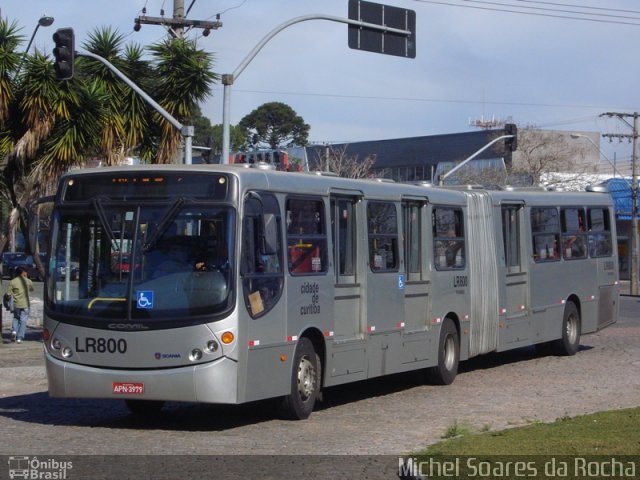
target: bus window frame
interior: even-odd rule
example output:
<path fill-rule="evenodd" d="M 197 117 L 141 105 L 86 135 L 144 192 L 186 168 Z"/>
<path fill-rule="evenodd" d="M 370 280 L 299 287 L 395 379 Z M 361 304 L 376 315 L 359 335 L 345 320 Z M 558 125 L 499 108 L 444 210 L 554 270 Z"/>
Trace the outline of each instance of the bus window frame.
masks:
<path fill-rule="evenodd" d="M 368 258 L 369 268 L 372 273 L 381 273 L 398 272 L 400 267 L 399 254 L 399 227 L 398 222 L 399 218 L 395 202 L 391 201 L 377 200 L 367 201 L 366 216 Z M 372 213 L 376 213 L 376 216 L 381 216 L 388 219 L 390 215 L 385 215 L 384 212 L 372 212 L 372 209 L 382 205 L 389 213 L 393 213 L 394 221 L 392 231 L 379 232 L 375 230 L 372 232 L 371 228 L 372 224 Z M 386 246 L 390 240 L 393 263 L 390 267 L 388 262 L 384 261 L 385 266 L 376 267 L 376 258 L 378 253 L 382 247 L 376 247 L 380 240 Z M 384 227 L 391 225 L 386 221 L 376 223 Z M 382 262 L 382 255 L 380 257 Z"/>
<path fill-rule="evenodd" d="M 433 252 L 433 263 L 436 271 L 457 271 L 464 270 L 467 264 L 466 259 L 466 237 L 464 215 L 462 207 L 446 205 L 434 205 L 431 212 L 432 220 Z M 451 211 L 453 215 L 453 229 L 450 224 L 443 231 L 441 227 L 439 212 Z M 449 262 L 447 258 L 447 252 L 453 249 L 453 261 Z M 457 264 L 458 252 L 461 257 L 461 263 Z M 452 236 L 448 232 L 452 230 L 454 231 Z"/>
<path fill-rule="evenodd" d="M 240 275 L 244 300 L 247 311 L 252 318 L 256 319 L 265 315 L 277 305 L 283 293 L 284 285 L 282 222 L 281 207 L 275 194 L 271 192 L 256 191 L 246 193 L 243 203 L 242 230 L 240 244 Z M 276 222 L 277 240 L 277 252 L 272 255 L 265 255 L 260 236 L 264 234 L 260 227 L 264 222 L 260 217 L 266 213 L 273 214 Z M 275 257 L 265 262 L 263 256 Z M 254 206 L 249 204 L 255 202 Z"/>
<path fill-rule="evenodd" d="M 411 199 L 405 198 L 402 202 L 402 208 L 404 251 L 403 255 L 405 270 L 408 281 L 414 280 L 418 281 L 422 279 L 423 271 L 423 246 L 424 242 L 423 221 L 423 212 L 427 202 L 423 199 Z M 415 215 L 415 219 L 412 219 L 413 215 Z"/>
<path fill-rule="evenodd" d="M 572 206 L 560 208 L 561 234 L 562 256 L 564 260 L 569 261 L 581 260 L 588 258 L 587 236 L 586 227 L 586 213 L 584 207 Z M 578 224 L 576 229 L 574 225 L 569 225 L 571 220 L 577 220 Z M 569 218 L 573 211 L 578 215 L 576 219 Z M 577 255 L 574 253 L 582 253 Z"/>
<path fill-rule="evenodd" d="M 324 275 L 328 274 L 328 244 L 326 207 L 323 198 L 318 196 L 310 196 L 288 195 L 285 200 L 286 237 L 287 243 L 287 262 L 289 274 L 293 276 Z M 314 223 L 319 227 L 315 231 L 306 232 L 300 222 L 296 224 L 301 231 L 295 232 L 291 230 L 293 224 L 291 202 L 312 202 L 316 204 L 315 214 L 317 217 Z M 295 252 L 302 257 L 293 258 Z M 311 224 L 307 221 L 305 225 Z"/>
<path fill-rule="evenodd" d="M 537 206 L 531 208 L 529 218 L 531 233 L 532 247 L 532 257 L 535 263 L 550 263 L 560 261 L 561 257 L 558 247 L 560 243 L 561 224 L 559 210 L 557 206 Z M 552 223 L 545 218 L 543 222 L 534 221 L 534 215 L 543 211 L 555 212 L 555 217 L 556 221 Z M 545 247 L 544 251 L 535 247 L 538 246 L 537 237 L 551 237 L 551 251 L 549 248 L 549 240 L 544 243 Z"/>
<path fill-rule="evenodd" d="M 604 206 L 591 206 L 587 208 L 587 216 L 588 244 L 589 256 L 592 258 L 605 258 L 612 257 L 613 253 L 611 219 L 611 213 L 609 208 Z M 603 212 L 603 226 L 602 230 L 594 230 L 594 224 L 591 213 L 598 210 Z M 606 253 L 602 254 L 595 254 L 598 250 L 597 245 L 601 242 L 595 238 L 597 236 L 601 236 L 608 246 Z"/>

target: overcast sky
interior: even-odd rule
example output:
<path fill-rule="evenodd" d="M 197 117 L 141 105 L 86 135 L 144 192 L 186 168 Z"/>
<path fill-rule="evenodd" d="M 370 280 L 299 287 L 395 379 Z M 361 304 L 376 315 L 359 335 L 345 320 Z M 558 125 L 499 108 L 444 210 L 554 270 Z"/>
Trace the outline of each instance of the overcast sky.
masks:
<path fill-rule="evenodd" d="M 243 116 L 264 103 L 276 100 L 290 105 L 311 126 L 310 140 L 316 142 L 350 142 L 470 131 L 469 120 L 497 118 L 510 119 L 522 126 L 531 124 L 548 129 L 595 131 L 602 133 L 631 133 L 631 129 L 619 120 L 598 117 L 602 112 L 640 112 L 640 64 L 636 53 L 640 35 L 640 2 L 636 0 L 565 0 L 549 1 L 515 0 L 389 0 L 383 3 L 416 11 L 417 24 L 417 52 L 415 60 L 348 49 L 346 24 L 315 20 L 291 26 L 273 38 L 235 81 L 231 99 L 231 124 L 236 124 Z M 278 25 L 295 17 L 317 13 L 348 17 L 347 0 L 195 0 L 187 18 L 212 21 L 219 12 L 223 27 L 204 38 L 200 29 L 187 33 L 200 47 L 216 55 L 215 71 L 221 74 L 233 72 L 258 42 Z M 166 33 L 162 26 L 143 25 L 140 32 L 133 32 L 134 19 L 146 5 L 148 16 L 172 15 L 174 0 L 0 0 L 0 14 L 18 22 L 27 41 L 42 13 L 55 17 L 53 26 L 39 29 L 33 47 L 50 52 L 53 44 L 51 37 L 56 28 L 73 27 L 76 33 L 76 47 L 80 50 L 88 32 L 102 26 L 116 27 L 130 41 L 146 45 L 161 40 Z M 217 85 L 202 111 L 214 124 L 222 122 L 222 85 Z M 608 157 L 622 163 L 632 155 L 629 143 L 609 145 L 604 138 L 601 147 Z M 193 0 L 183 0 L 187 9 Z"/>

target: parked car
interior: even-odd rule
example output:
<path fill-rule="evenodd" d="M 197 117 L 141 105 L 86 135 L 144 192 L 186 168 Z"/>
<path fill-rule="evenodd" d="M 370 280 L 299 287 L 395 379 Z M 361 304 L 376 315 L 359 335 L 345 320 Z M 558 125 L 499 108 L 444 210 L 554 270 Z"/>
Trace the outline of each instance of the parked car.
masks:
<path fill-rule="evenodd" d="M 64 256 L 58 256 L 56 267 L 57 272 L 58 276 L 58 279 L 65 279 L 67 272 L 66 262 Z M 78 262 L 70 261 L 70 280 L 74 281 L 78 279 L 79 273 L 79 266 Z"/>
<path fill-rule="evenodd" d="M 34 261 L 33 256 L 23 253 L 6 252 L 2 254 L 2 271 L 4 275 L 7 275 L 11 278 L 15 278 L 17 267 L 23 267 L 27 272 L 29 277 L 33 280 L 42 280 L 42 277 Z M 41 261 L 46 268 L 46 253 L 39 253 Z"/>

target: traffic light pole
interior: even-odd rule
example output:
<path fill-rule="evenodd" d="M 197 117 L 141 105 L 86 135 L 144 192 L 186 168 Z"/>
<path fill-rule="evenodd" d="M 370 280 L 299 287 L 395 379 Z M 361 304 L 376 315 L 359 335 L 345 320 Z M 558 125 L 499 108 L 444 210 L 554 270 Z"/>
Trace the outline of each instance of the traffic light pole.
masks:
<path fill-rule="evenodd" d="M 503 135 L 493 140 L 477 151 L 467 158 L 445 174 L 439 176 L 439 185 L 442 186 L 444 185 L 444 180 L 462 167 L 470 161 L 477 157 L 481 153 L 496 143 L 502 140 L 508 139 L 515 138 L 515 135 Z"/>
<path fill-rule="evenodd" d="M 75 52 L 75 56 L 90 58 L 99 61 L 105 65 L 138 94 L 173 126 L 180 131 L 184 139 L 184 147 L 185 151 L 184 160 L 184 164 L 192 164 L 192 143 L 194 132 L 194 126 L 184 126 L 139 87 L 108 61 L 101 56 L 88 52 Z"/>
<path fill-rule="evenodd" d="M 334 16 L 319 14 L 314 14 L 294 18 L 281 24 L 266 35 L 253 49 L 239 65 L 232 74 L 228 74 L 222 75 L 223 91 L 223 135 L 221 164 L 227 164 L 229 160 L 230 146 L 230 114 L 231 88 L 235 81 L 253 59 L 272 38 L 281 31 L 292 25 L 306 21 L 313 20 L 325 20 L 353 25 L 384 32 L 406 35 L 410 35 L 412 31 L 399 29 L 371 23 Z"/>

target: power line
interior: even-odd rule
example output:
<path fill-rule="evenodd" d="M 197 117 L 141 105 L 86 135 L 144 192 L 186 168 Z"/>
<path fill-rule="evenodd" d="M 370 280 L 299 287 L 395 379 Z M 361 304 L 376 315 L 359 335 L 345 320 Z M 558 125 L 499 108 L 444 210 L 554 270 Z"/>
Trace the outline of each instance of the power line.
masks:
<path fill-rule="evenodd" d="M 609 13 L 598 13 L 584 12 L 573 10 L 568 10 L 553 8 L 542 7 L 522 6 L 506 3 L 483 0 L 465 0 L 465 2 L 491 5 L 496 6 L 512 7 L 535 10 L 574 14 L 616 18 L 630 19 L 629 15 L 621 15 Z M 560 4 L 554 4 L 557 6 L 564 6 Z M 640 20 L 640 18 L 631 17 L 635 19 Z M 575 8 L 584 8 L 579 6 Z M 523 0 L 515 0 L 519 2 Z M 544 2 L 548 4 L 550 2 Z"/>
<path fill-rule="evenodd" d="M 475 6 L 476 5 L 467 5 L 448 3 L 444 1 L 430 0 L 413 0 L 417 2 L 463 8 L 469 8 L 479 10 L 500 12 L 543 17 L 550 18 L 564 19 L 602 23 L 626 25 L 636 26 L 640 26 L 640 22 L 630 22 L 582 17 L 578 17 L 566 15 L 560 15 L 543 13 L 529 12 L 524 11 L 499 8 Z M 514 5 L 508 5 L 515 8 L 522 8 Z"/>
<path fill-rule="evenodd" d="M 607 11 L 629 13 L 640 14 L 640 11 L 620 9 L 601 7 L 585 6 L 572 4 L 566 4 L 554 2 L 550 2 L 534 0 L 514 0 L 516 1 L 530 3 L 539 4 L 543 4 L 555 6 L 560 6 L 565 7 L 586 9 Z"/>
<path fill-rule="evenodd" d="M 251 93 L 275 95 L 318 97 L 371 100 L 405 101 L 412 102 L 445 103 L 464 104 L 485 104 L 512 106 L 546 107 L 555 108 L 573 108 L 604 109 L 611 108 L 611 106 L 595 105 L 562 104 L 542 103 L 512 102 L 504 101 L 470 100 L 442 99 L 431 98 L 399 97 L 370 96 L 362 95 L 352 95 L 329 93 L 317 93 L 284 91 L 250 90 L 242 89 L 238 89 L 234 92 L 245 93 Z"/>

